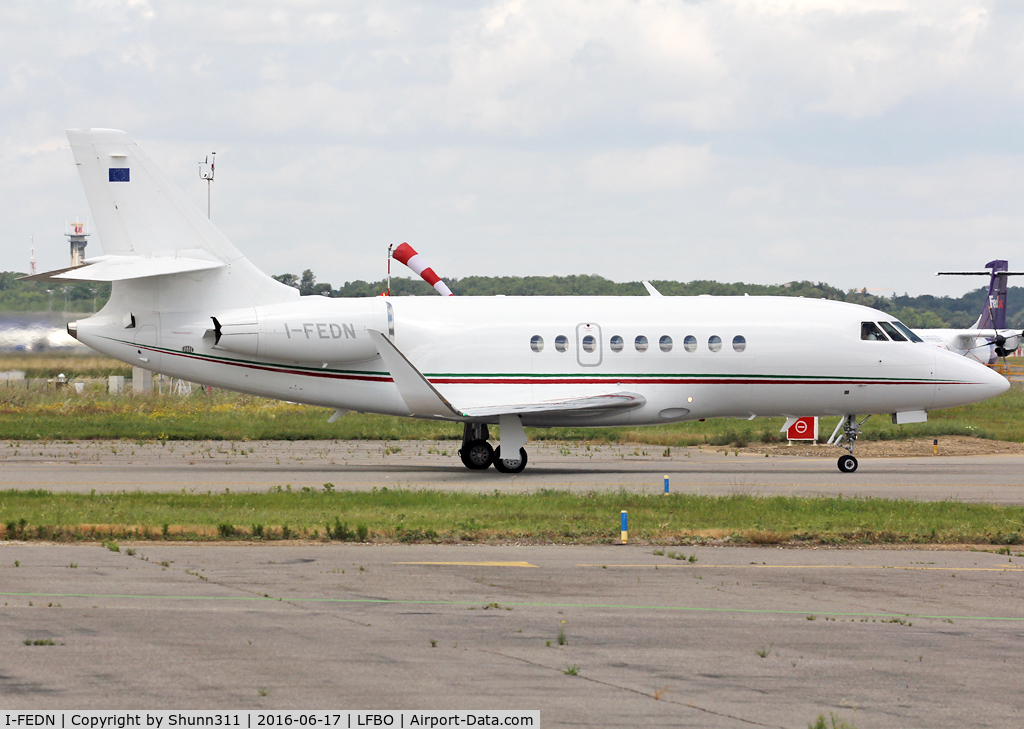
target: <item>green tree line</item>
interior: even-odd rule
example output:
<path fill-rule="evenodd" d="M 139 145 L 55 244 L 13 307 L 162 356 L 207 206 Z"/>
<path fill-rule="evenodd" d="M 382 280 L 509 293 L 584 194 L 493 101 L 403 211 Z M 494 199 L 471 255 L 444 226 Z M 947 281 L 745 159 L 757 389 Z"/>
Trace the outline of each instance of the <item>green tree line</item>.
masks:
<path fill-rule="evenodd" d="M 687 282 L 655 280 L 651 284 L 663 294 L 673 296 L 713 295 L 726 296 L 788 296 L 834 300 L 864 305 L 884 311 L 914 328 L 967 328 L 976 322 L 987 294 L 987 287 L 981 287 L 957 298 L 950 297 L 895 295 L 888 297 L 873 295 L 858 289 L 842 290 L 822 282 L 800 281 L 767 285 L 699 280 Z M 457 296 L 606 296 L 644 296 L 648 294 L 640 281 L 618 283 L 597 275 L 488 277 L 476 276 L 442 279 Z M 362 280 L 349 281 L 337 288 L 328 283 L 318 283 L 312 270 L 306 269 L 301 275 L 285 274 L 273 276 L 277 280 L 299 289 L 303 295 L 321 295 L 335 298 L 377 296 L 387 289 L 387 279 L 369 282 Z M 424 296 L 437 295 L 433 288 L 419 278 L 392 277 L 391 296 Z M 1007 323 L 1009 327 L 1024 328 L 1024 287 L 1010 287 L 1007 299 Z"/>
<path fill-rule="evenodd" d="M 0 311 L 27 312 L 65 311 L 79 313 L 87 313 L 99 310 L 109 298 L 111 285 L 105 282 L 63 282 L 59 281 L 39 282 L 20 281 L 16 279 L 26 274 L 18 272 L 0 272 Z"/>
<path fill-rule="evenodd" d="M 988 289 L 982 286 L 958 298 L 949 297 L 896 295 L 889 297 L 872 295 L 862 290 L 842 290 L 822 282 L 801 281 L 767 285 L 699 280 L 687 282 L 656 280 L 651 282 L 662 294 L 675 296 L 712 295 L 791 296 L 834 300 L 861 304 L 884 311 L 917 328 L 969 327 L 977 320 Z M 455 294 L 465 296 L 491 296 L 501 294 L 508 296 L 647 296 L 641 281 L 615 282 L 598 275 L 489 277 L 477 276 L 443 279 Z M 23 273 L 0 271 L 0 311 L 20 312 L 70 311 L 75 313 L 96 311 L 103 306 L 110 294 L 110 283 L 76 282 L 30 282 L 17 280 Z M 300 275 L 289 273 L 273 276 L 277 280 L 296 288 L 304 295 L 320 295 L 334 298 L 378 296 L 387 289 L 387 279 L 373 281 L 353 280 L 335 288 L 329 283 L 318 283 L 312 269 L 307 269 Z M 419 278 L 392 277 L 390 293 L 394 296 L 436 296 L 434 289 Z M 1024 287 L 1010 287 L 1008 295 L 1007 324 L 1012 327 L 1024 328 Z"/>

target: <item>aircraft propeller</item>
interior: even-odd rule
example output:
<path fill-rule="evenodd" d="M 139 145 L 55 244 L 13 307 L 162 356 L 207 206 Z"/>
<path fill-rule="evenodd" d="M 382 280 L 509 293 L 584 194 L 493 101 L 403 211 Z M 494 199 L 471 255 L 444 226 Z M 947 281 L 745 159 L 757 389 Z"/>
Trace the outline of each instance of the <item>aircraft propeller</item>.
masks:
<path fill-rule="evenodd" d="M 1018 347 L 1006 348 L 1007 341 L 1017 339 L 1017 346 L 1024 342 L 1024 331 L 1021 332 L 1008 335 L 997 333 L 991 337 L 977 337 L 985 341 L 970 348 L 966 352 L 972 352 L 977 349 L 986 348 L 993 344 L 996 356 L 1004 360 L 1015 352 Z"/>

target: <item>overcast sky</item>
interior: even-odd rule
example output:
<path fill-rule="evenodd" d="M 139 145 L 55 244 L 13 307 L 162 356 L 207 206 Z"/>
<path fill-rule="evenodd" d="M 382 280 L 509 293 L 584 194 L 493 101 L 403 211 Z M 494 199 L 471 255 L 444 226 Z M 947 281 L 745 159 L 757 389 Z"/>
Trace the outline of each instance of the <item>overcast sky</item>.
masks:
<path fill-rule="evenodd" d="M 599 274 L 617 281 L 652 279 L 782 282 L 807 278 L 847 287 L 958 295 L 986 281 L 934 277 L 938 269 L 977 269 L 997 257 L 1024 271 L 1024 6 L 1010 2 L 863 0 L 652 2 L 644 0 L 523 0 L 488 2 L 254 2 L 110 0 L 63 2 L 5 0 L 0 5 L 0 270 L 27 270 L 31 234 L 40 270 L 67 266 L 66 221 L 89 213 L 63 130 L 100 126 L 126 130 L 201 208 L 207 203 L 197 161 L 217 151 L 212 218 L 252 261 L 269 274 L 311 268 L 331 284 L 384 277 L 388 244 L 409 241 L 442 276 Z M 99 255 L 102 242 L 93 235 L 87 254 Z"/>

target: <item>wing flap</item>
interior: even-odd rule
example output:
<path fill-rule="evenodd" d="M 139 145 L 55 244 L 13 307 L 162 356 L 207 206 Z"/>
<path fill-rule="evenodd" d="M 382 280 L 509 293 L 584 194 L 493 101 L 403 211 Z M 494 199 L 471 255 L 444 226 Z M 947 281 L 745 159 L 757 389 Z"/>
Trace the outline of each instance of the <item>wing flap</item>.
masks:
<path fill-rule="evenodd" d="M 530 403 L 522 403 L 468 408 L 463 410 L 464 416 L 476 418 L 514 414 L 519 415 L 549 413 L 557 413 L 570 417 L 574 414 L 590 416 L 606 412 L 619 411 L 641 407 L 646 403 L 646 399 L 638 393 L 619 391 L 595 395 L 591 395 Z"/>

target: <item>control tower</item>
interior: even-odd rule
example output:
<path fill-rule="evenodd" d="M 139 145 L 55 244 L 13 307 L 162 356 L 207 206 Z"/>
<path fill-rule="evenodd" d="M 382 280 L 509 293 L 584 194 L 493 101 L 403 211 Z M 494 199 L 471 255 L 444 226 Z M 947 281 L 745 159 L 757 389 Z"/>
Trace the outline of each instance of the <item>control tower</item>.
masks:
<path fill-rule="evenodd" d="M 79 222 L 69 223 L 69 232 L 64 234 L 69 238 L 70 246 L 70 264 L 73 268 L 84 264 L 85 256 L 85 248 L 87 244 L 86 238 L 89 234 L 85 233 L 84 224 Z"/>

